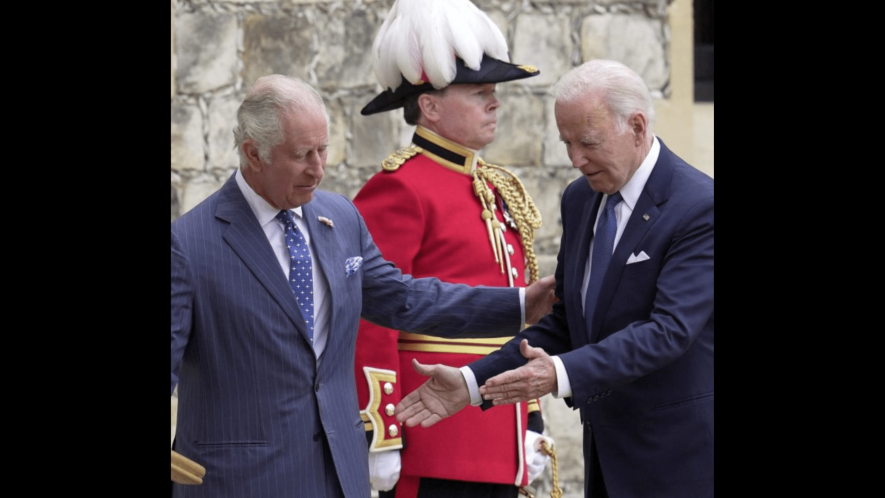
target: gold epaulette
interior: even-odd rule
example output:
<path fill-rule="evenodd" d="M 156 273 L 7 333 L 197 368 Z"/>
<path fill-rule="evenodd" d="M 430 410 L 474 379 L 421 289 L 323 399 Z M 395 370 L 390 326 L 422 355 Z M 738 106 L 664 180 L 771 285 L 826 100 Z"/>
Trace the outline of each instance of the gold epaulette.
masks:
<path fill-rule="evenodd" d="M 382 169 L 386 171 L 395 171 L 406 161 L 423 150 L 419 147 L 414 145 L 410 145 L 390 154 L 387 158 L 382 161 Z"/>

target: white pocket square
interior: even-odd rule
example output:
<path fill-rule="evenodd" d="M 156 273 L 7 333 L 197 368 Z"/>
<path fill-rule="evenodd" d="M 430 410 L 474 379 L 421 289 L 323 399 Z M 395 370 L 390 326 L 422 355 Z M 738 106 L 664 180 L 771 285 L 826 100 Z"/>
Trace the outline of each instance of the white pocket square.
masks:
<path fill-rule="evenodd" d="M 649 256 L 643 251 L 641 251 L 638 255 L 632 254 L 631 254 L 626 263 L 627 265 L 647 260 L 649 259 Z"/>
<path fill-rule="evenodd" d="M 345 265 L 345 269 L 346 277 L 348 277 L 357 271 L 362 264 L 363 258 L 358 256 L 356 257 L 351 257 L 346 260 Z"/>

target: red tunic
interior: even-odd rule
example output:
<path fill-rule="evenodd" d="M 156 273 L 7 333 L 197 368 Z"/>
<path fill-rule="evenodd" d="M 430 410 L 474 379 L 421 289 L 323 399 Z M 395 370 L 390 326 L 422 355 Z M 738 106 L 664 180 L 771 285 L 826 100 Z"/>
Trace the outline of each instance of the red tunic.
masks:
<path fill-rule="evenodd" d="M 411 364 L 412 357 L 424 364 L 440 363 L 460 367 L 478 359 L 499 347 L 509 338 L 448 340 L 400 332 L 361 321 L 357 342 L 356 373 L 359 400 L 368 429 L 374 429 L 370 451 L 384 451 L 402 448 L 402 475 L 467 481 L 490 482 L 522 486 L 527 484 L 523 447 L 527 420 L 526 404 L 500 406 L 486 411 L 470 406 L 428 428 L 407 428 L 396 422 L 392 409 L 404 395 L 419 387 L 427 378 L 416 373 Z M 417 131 L 437 145 L 468 154 L 461 165 L 424 151 L 407 160 L 396 171 L 381 171 L 375 174 L 353 199 L 382 254 L 404 272 L 417 277 L 434 276 L 444 281 L 474 285 L 508 286 L 507 264 L 496 263 L 486 223 L 481 217 L 483 207 L 473 188 L 472 153 L 419 127 Z M 525 256 L 519 233 L 506 224 L 505 247 L 512 248 L 508 256 L 515 271 L 513 286 L 526 287 Z M 496 195 L 498 220 L 503 223 L 501 196 Z M 406 434 L 403 449 L 402 429 Z"/>

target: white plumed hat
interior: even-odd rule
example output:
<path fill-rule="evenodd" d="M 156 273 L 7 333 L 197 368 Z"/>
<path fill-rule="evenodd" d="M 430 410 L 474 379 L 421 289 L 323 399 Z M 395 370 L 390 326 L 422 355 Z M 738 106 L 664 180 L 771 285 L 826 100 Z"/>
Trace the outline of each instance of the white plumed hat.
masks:
<path fill-rule="evenodd" d="M 402 107 L 407 96 L 460 83 L 496 83 L 530 77 L 539 74 L 538 69 L 532 66 L 511 64 L 505 38 L 495 23 L 469 0 L 396 0 L 378 32 L 372 46 L 373 70 L 384 91 L 362 109 L 361 114 L 368 115 Z"/>

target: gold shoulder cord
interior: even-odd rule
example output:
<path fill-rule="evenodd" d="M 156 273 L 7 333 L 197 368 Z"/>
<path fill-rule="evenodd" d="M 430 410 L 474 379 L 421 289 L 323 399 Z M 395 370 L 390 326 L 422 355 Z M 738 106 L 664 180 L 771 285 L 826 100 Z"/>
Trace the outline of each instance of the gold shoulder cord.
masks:
<path fill-rule="evenodd" d="M 539 269 L 537 259 L 533 249 L 534 231 L 541 226 L 541 215 L 532 199 L 519 179 L 511 172 L 500 166 L 484 162 L 481 158 L 477 162 L 484 167 L 475 169 L 473 174 L 474 180 L 474 191 L 483 204 L 482 217 L 489 228 L 490 242 L 496 257 L 496 262 L 500 261 L 503 270 L 503 259 L 499 256 L 505 252 L 503 236 L 498 228 L 499 223 L 492 213 L 495 202 L 494 195 L 487 183 L 491 183 L 501 195 L 517 226 L 522 242 L 530 274 L 530 283 L 539 279 Z"/>
<path fill-rule="evenodd" d="M 499 255 L 506 254 L 502 232 L 498 227 L 499 223 L 493 213 L 495 203 L 494 194 L 488 186 L 490 183 L 499 192 L 516 224 L 521 238 L 530 274 L 530 283 L 539 279 L 539 267 L 533 247 L 534 231 L 540 227 L 542 221 L 540 213 L 521 181 L 511 172 L 505 168 L 485 162 L 479 157 L 477 163 L 484 167 L 475 169 L 473 185 L 475 194 L 479 197 L 483 205 L 482 217 L 489 230 L 490 240 L 498 262 Z M 559 485 L 558 472 L 558 464 L 555 451 L 546 441 L 542 441 L 542 452 L 552 458 L 553 486 L 550 498 L 561 498 L 563 493 Z M 535 498 L 525 487 L 519 487 L 519 493 L 531 498 Z M 503 269 L 503 256 L 500 260 Z"/>

